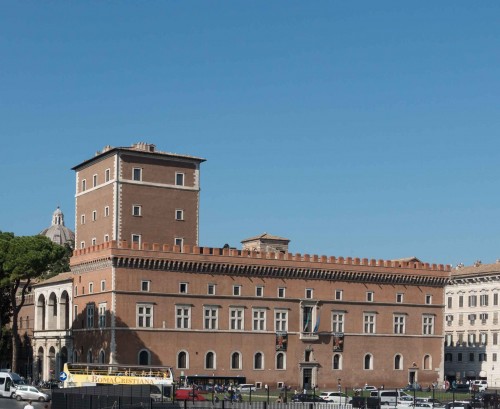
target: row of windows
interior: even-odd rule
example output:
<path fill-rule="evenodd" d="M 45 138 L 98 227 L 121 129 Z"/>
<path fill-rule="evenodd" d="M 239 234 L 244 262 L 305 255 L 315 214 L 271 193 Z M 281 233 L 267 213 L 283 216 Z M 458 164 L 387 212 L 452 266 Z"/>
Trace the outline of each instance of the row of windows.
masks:
<path fill-rule="evenodd" d="M 461 333 L 457 334 L 457 340 L 455 344 L 454 341 L 453 334 L 445 334 L 445 346 L 473 346 L 480 345 L 484 346 L 488 344 L 488 332 L 482 332 L 478 334 L 474 333 L 466 333 L 468 334 Z M 492 345 L 498 345 L 499 337 L 499 332 L 492 332 L 491 335 L 492 341 Z"/>
<path fill-rule="evenodd" d="M 136 328 L 154 328 L 154 305 L 141 303 L 136 305 Z M 193 307 L 189 305 L 176 305 L 175 309 L 173 326 L 177 329 L 192 329 L 192 315 Z M 220 330 L 220 306 L 205 306 L 203 308 L 203 330 Z M 245 331 L 245 307 L 230 307 L 228 313 L 228 329 L 236 331 Z M 251 308 L 251 330 L 256 332 L 268 331 L 268 324 L 267 320 L 268 308 Z M 289 327 L 288 310 L 275 308 L 273 319 L 275 332 L 287 332 Z M 346 312 L 332 311 L 330 325 L 330 331 L 335 332 L 345 332 Z M 316 328 L 312 329 L 310 325 L 309 307 L 305 305 L 302 309 L 300 317 L 300 327 L 304 333 L 319 332 L 319 321 L 317 321 Z M 368 334 L 376 334 L 376 313 L 363 312 L 362 332 Z M 408 317 L 404 314 L 394 313 L 393 318 L 393 334 L 406 334 L 406 322 Z M 422 335 L 433 335 L 435 330 L 435 316 L 428 314 L 422 314 Z M 86 328 L 94 328 L 95 304 L 91 303 L 86 306 Z M 106 327 L 106 303 L 100 303 L 98 313 L 98 327 Z M 76 318 L 78 307 L 74 305 Z M 166 327 L 165 320 L 161 326 Z"/>
<path fill-rule="evenodd" d="M 132 169 L 132 173 L 131 178 L 135 181 L 143 181 L 143 169 L 137 167 Z M 176 172 L 175 175 L 174 184 L 177 186 L 184 186 L 185 182 L 185 174 L 181 172 Z M 104 177 L 104 183 L 110 182 L 111 172 L 109 168 L 105 170 Z M 92 177 L 92 187 L 98 187 L 98 174 L 94 174 Z M 83 179 L 81 183 L 81 190 L 82 192 L 87 190 L 87 180 Z"/>
<path fill-rule="evenodd" d="M 142 205 L 138 204 L 132 204 L 131 215 L 137 217 L 141 217 L 143 213 L 142 210 Z M 184 209 L 176 209 L 174 213 L 174 219 L 178 221 L 184 221 Z M 91 214 L 91 220 L 96 222 L 98 215 L 97 210 L 93 210 Z M 105 205 L 103 215 L 105 217 L 109 217 L 110 213 L 110 207 Z M 80 217 L 80 222 L 82 225 L 86 224 L 86 215 L 82 214 Z"/>
<path fill-rule="evenodd" d="M 179 285 L 179 294 L 185 294 L 189 293 L 189 283 L 185 282 L 181 282 Z M 142 280 L 140 290 L 147 292 L 151 291 L 151 281 L 147 280 Z M 232 286 L 232 296 L 242 296 L 242 286 L 237 284 Z M 255 297 L 264 297 L 264 286 L 259 285 L 255 287 Z M 207 286 L 207 295 L 216 295 L 216 284 L 210 283 Z M 305 288 L 304 298 L 308 299 L 314 299 L 314 290 L 311 288 Z M 277 298 L 286 298 L 286 287 L 279 287 L 277 290 Z M 366 294 L 366 302 L 374 302 L 374 292 L 369 290 Z M 334 290 L 334 300 L 342 300 L 342 290 Z M 396 303 L 403 303 L 403 294 L 399 292 L 396 296 Z M 426 304 L 432 304 L 432 295 L 426 295 Z"/>
<path fill-rule="evenodd" d="M 464 354 L 460 352 L 456 354 L 456 358 L 454 358 L 454 354 L 452 353 L 445 353 L 445 362 L 452 362 L 456 359 L 456 362 L 464 362 Z M 487 354 L 485 353 L 478 353 L 477 356 L 477 361 L 482 362 L 486 362 L 487 360 Z M 473 351 L 468 354 L 468 361 L 470 362 L 474 362 L 476 357 L 476 355 Z M 492 361 L 495 362 L 497 361 L 497 353 L 493 353 L 492 356 Z"/>
<path fill-rule="evenodd" d="M 139 249 L 141 247 L 142 239 L 142 235 L 138 234 L 132 234 L 131 237 L 131 242 L 133 245 L 137 245 Z M 182 250 L 184 243 L 184 239 L 182 238 L 174 238 L 174 245 L 179 246 Z M 91 245 L 97 245 L 97 238 L 92 238 L 91 241 Z M 84 240 L 80 242 L 80 247 L 81 249 L 85 248 L 86 244 Z M 109 235 L 105 233 L 104 238 L 104 242 L 109 242 Z"/>
<path fill-rule="evenodd" d="M 479 306 L 483 307 L 489 305 L 490 299 L 489 294 L 482 294 L 478 296 L 476 295 L 468 295 L 468 307 L 475 307 Z M 499 293 L 492 293 L 493 297 L 492 304 L 494 306 L 499 306 Z M 458 307 L 463 309 L 464 305 L 464 295 L 458 295 Z M 453 296 L 447 296 L 447 308 L 453 308 L 453 303 L 454 299 Z M 479 299 L 479 304 L 478 302 Z"/>
<path fill-rule="evenodd" d="M 343 357 L 341 353 L 336 353 L 333 355 L 332 366 L 332 370 L 343 370 Z M 368 353 L 363 356 L 363 370 L 374 370 L 374 358 L 372 354 Z M 401 354 L 395 354 L 393 360 L 393 370 L 404 370 L 403 357 Z M 432 367 L 432 359 L 430 355 L 424 355 L 423 360 L 423 370 L 430 370 Z"/>

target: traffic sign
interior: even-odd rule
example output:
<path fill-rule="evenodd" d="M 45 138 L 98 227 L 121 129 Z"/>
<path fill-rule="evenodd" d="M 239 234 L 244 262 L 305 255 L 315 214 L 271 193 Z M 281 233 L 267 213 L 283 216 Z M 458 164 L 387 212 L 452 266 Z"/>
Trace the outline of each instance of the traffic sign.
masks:
<path fill-rule="evenodd" d="M 59 376 L 60 381 L 66 381 L 67 377 L 67 376 L 66 372 L 62 371 Z"/>

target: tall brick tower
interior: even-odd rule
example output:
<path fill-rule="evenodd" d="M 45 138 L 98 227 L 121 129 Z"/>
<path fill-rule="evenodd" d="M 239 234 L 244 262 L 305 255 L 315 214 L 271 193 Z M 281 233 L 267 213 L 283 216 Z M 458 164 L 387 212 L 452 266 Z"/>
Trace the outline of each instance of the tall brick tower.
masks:
<path fill-rule="evenodd" d="M 198 244 L 200 176 L 200 165 L 206 159 L 190 156 L 158 151 L 152 143 L 137 143 L 129 147 L 114 147 L 106 146 L 102 151 L 98 151 L 93 158 L 87 160 L 74 167 L 76 174 L 75 223 L 75 248 L 83 248 L 113 240 L 130 242 L 132 247 L 140 248 L 143 243 L 168 243 L 181 246 Z"/>

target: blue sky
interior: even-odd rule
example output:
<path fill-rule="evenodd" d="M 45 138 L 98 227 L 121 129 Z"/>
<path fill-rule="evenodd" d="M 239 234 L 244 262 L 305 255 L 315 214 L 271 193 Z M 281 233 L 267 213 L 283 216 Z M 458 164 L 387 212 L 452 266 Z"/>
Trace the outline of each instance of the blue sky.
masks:
<path fill-rule="evenodd" d="M 265 232 L 289 238 L 291 252 L 386 259 L 413 256 L 432 263 L 493 262 L 500 257 L 499 177 L 500 83 L 500 1 L 407 1 L 169 1 L 3 2 L 0 6 L 0 167 L 1 173 L 0 230 L 22 235 L 35 234 L 50 224 L 53 210 L 60 205 L 69 228 L 74 228 L 74 173 L 71 169 L 106 145 L 127 146 L 140 141 L 155 143 L 160 150 L 204 157 L 201 180 L 200 245 L 240 247 L 240 240 Z"/>

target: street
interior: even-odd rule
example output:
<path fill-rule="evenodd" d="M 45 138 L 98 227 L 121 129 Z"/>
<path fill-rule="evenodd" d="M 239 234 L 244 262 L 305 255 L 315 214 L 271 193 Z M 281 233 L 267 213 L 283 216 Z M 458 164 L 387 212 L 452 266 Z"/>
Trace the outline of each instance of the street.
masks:
<path fill-rule="evenodd" d="M 27 401 L 18 401 L 14 399 L 8 398 L 4 398 L 0 397 L 0 408 L 3 409 L 23 409 L 26 404 L 27 404 Z M 44 409 L 45 405 L 48 404 L 50 408 L 50 402 L 32 402 L 33 407 L 36 409 Z"/>

